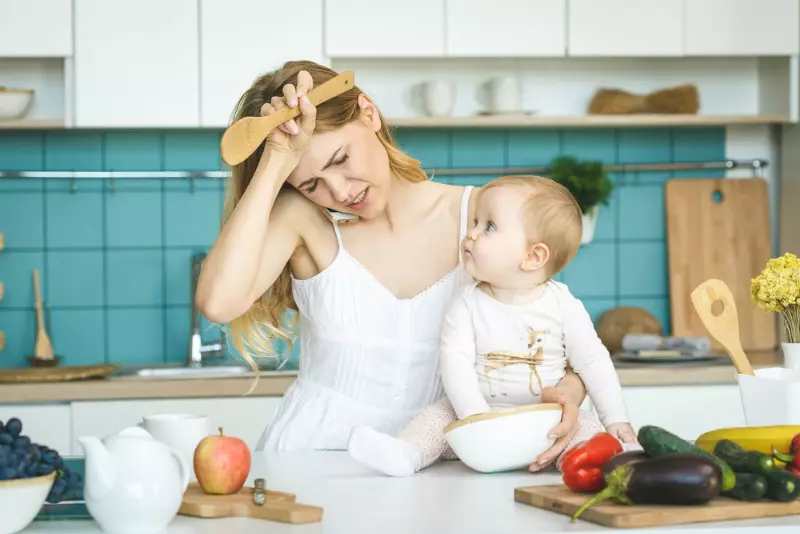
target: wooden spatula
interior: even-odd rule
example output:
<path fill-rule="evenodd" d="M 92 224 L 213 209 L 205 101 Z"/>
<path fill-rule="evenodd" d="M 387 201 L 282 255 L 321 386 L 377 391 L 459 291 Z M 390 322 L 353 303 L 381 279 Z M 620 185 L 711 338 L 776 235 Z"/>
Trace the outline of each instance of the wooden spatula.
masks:
<path fill-rule="evenodd" d="M 741 344 L 738 321 L 738 315 L 733 295 L 725 282 L 717 279 L 709 279 L 698 286 L 691 294 L 691 300 L 703 324 L 709 332 L 727 351 L 736 369 L 739 374 L 755 375 Z M 716 315 L 713 308 L 718 301 L 723 309 Z"/>
<path fill-rule="evenodd" d="M 261 144 L 272 130 L 287 121 L 300 115 L 300 109 L 286 107 L 269 116 L 261 117 L 245 117 L 237 121 L 225 130 L 221 140 L 221 158 L 229 165 L 239 164 L 252 154 Z M 307 95 L 311 103 L 316 106 L 354 87 L 354 74 L 351 70 L 344 72 L 313 89 Z"/>
<path fill-rule="evenodd" d="M 52 344 L 46 332 L 44 322 L 38 269 L 34 269 L 33 274 L 38 324 L 38 329 L 34 353 L 36 358 L 45 359 L 53 359 L 53 349 Z"/>

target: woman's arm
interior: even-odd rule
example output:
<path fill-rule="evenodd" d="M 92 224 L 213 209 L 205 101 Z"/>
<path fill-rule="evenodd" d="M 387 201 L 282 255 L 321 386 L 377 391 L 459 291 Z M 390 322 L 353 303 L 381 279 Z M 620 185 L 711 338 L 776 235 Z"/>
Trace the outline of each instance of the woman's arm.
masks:
<path fill-rule="evenodd" d="M 555 438 L 554 444 L 547 450 L 540 455 L 535 463 L 529 466 L 529 471 L 535 472 L 551 464 L 565 449 L 578 430 L 578 417 L 579 407 L 585 398 L 586 391 L 582 380 L 568 367 L 567 372 L 555 387 L 544 388 L 542 392 L 542 403 L 559 403 L 562 408 L 562 421 L 550 431 L 549 437 Z"/>
<path fill-rule="evenodd" d="M 219 323 L 226 323 L 245 313 L 256 299 L 272 285 L 300 243 L 299 223 L 293 215 L 298 209 L 291 210 L 292 204 L 298 204 L 291 191 L 285 191 L 279 196 L 284 181 L 295 165 L 291 159 L 279 156 L 273 158 L 257 170 L 230 218 L 223 227 L 206 258 L 198 282 L 195 301 L 199 311 L 210 320 Z"/>
<path fill-rule="evenodd" d="M 580 406 L 584 402 L 586 395 L 586 387 L 581 379 L 569 366 L 565 375 L 559 382 L 556 387 L 562 390 L 576 406 Z"/>
<path fill-rule="evenodd" d="M 293 190 L 282 190 L 284 183 L 299 162 L 309 142 L 315 126 L 316 109 L 304 95 L 297 103 L 301 112 L 299 129 L 291 119 L 293 133 L 287 133 L 285 124 L 269 133 L 259 163 L 242 196 L 209 252 L 198 280 L 195 302 L 200 312 L 212 322 L 226 323 L 242 315 L 276 280 L 301 242 L 300 232 L 301 216 L 298 206 L 303 196 Z M 310 75 L 303 70 L 298 76 L 298 92 L 305 95 L 314 85 Z M 261 115 L 270 115 L 287 104 L 282 98 L 274 97 L 270 103 L 262 106 Z M 294 86 L 286 85 L 283 94 L 295 94 Z"/>

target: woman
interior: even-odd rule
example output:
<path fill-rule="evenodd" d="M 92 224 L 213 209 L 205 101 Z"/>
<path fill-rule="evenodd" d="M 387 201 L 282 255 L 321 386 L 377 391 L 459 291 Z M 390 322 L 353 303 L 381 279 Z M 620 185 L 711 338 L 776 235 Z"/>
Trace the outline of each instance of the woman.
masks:
<path fill-rule="evenodd" d="M 435 401 L 442 393 L 438 375 L 438 345 L 442 318 L 455 290 L 469 280 L 461 266 L 459 245 L 472 218 L 471 189 L 429 181 L 419 162 L 400 151 L 375 104 L 356 87 L 314 109 L 306 93 L 338 73 L 311 62 L 292 62 L 257 79 L 239 101 L 234 118 L 268 115 L 284 107 L 299 107 L 301 115 L 273 130 L 260 150 L 232 170 L 222 229 L 207 257 L 197 286 L 196 303 L 203 316 L 218 323 L 230 323 L 232 339 L 242 354 L 270 355 L 273 339 L 289 340 L 291 332 L 285 322 L 287 309 L 297 309 L 300 329 L 300 374 L 283 398 L 279 409 L 258 445 L 259 450 L 345 449 L 352 426 L 369 425 L 388 434 L 400 429 L 417 410 Z M 561 403 L 565 410 L 557 443 L 540 457 L 540 466 L 549 464 L 577 431 L 577 408 L 586 392 L 579 378 L 571 373 L 544 399 Z M 355 224 L 333 225 L 325 215 L 324 208 L 359 216 Z"/>

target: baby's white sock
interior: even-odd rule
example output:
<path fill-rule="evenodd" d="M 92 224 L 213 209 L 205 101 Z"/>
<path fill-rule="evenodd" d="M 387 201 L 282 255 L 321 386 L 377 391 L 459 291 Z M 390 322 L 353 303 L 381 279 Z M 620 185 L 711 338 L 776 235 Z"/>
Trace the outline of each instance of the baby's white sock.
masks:
<path fill-rule="evenodd" d="M 420 464 L 420 452 L 411 444 L 403 440 L 377 431 L 368 426 L 359 426 L 352 429 L 348 444 L 348 451 L 351 457 L 357 461 L 390 476 L 400 477 L 413 475 Z"/>

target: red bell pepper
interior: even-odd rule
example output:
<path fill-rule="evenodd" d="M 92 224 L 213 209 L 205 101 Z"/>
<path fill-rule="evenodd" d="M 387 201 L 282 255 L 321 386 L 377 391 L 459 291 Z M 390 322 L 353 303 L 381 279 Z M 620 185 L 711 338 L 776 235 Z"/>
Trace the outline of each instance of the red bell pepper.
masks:
<path fill-rule="evenodd" d="M 588 440 L 575 445 L 563 453 L 558 461 L 557 466 L 562 473 L 563 482 L 572 492 L 599 492 L 605 485 L 603 474 L 603 467 L 606 461 L 623 451 L 622 445 L 618 439 L 606 432 L 597 434 Z"/>

